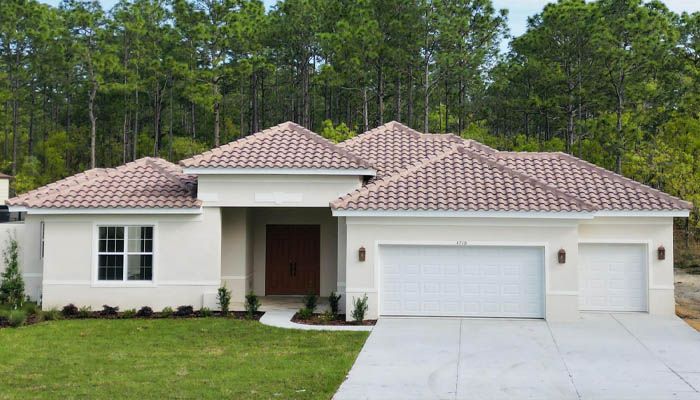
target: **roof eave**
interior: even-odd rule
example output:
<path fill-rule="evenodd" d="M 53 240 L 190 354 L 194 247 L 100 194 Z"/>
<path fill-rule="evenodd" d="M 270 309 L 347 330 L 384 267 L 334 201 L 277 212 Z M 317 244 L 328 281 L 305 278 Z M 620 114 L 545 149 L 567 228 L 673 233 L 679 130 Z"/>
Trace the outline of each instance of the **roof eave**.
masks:
<path fill-rule="evenodd" d="M 337 168 L 240 168 L 218 167 L 184 167 L 183 172 L 188 175 L 308 175 L 363 176 L 376 176 L 377 170 L 366 168 L 349 168 L 345 169 Z"/>
<path fill-rule="evenodd" d="M 402 217 L 433 218 L 513 218 L 536 219 L 594 219 L 593 213 L 585 211 L 562 211 L 558 212 L 548 211 L 489 211 L 445 210 L 363 210 L 338 209 L 332 209 L 333 216 L 338 217 Z"/>
<path fill-rule="evenodd" d="M 112 215 L 116 214 L 123 215 L 139 215 L 186 214 L 194 215 L 202 213 L 202 207 L 140 207 L 106 208 L 58 208 L 36 207 L 32 207 L 13 205 L 8 206 L 9 212 L 25 212 L 29 215 Z"/>

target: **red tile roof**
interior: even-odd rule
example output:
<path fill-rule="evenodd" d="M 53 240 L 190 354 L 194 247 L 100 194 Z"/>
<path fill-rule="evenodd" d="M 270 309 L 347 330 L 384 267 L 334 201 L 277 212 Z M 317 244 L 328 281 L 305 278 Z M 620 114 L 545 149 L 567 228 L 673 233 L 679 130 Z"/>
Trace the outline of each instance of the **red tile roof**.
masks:
<path fill-rule="evenodd" d="M 462 144 L 480 153 L 487 153 L 496 151 L 489 147 L 473 141 L 465 140 L 453 134 L 423 134 L 397 122 L 393 121 L 341 143 L 337 145 L 351 152 L 374 165 L 378 172 L 378 176 L 387 176 L 398 172 L 423 159 L 427 158 L 451 148 L 456 144 Z"/>
<path fill-rule="evenodd" d="M 368 163 L 356 155 L 341 148 L 324 138 L 295 123 L 287 122 L 281 124 L 224 145 L 180 162 L 182 166 L 190 168 L 261 168 L 284 169 L 372 169 L 372 165 Z"/>
<path fill-rule="evenodd" d="M 530 177 L 512 170 L 461 144 L 457 144 L 396 174 L 377 180 L 350 194 L 333 202 L 332 207 L 338 210 L 393 210 L 480 211 L 521 211 L 572 212 L 591 211 L 591 207 L 584 202 Z"/>
<path fill-rule="evenodd" d="M 115 168 L 97 168 L 86 171 L 7 200 L 6 204 L 13 206 L 21 206 L 33 208 L 199 208 L 202 204 L 196 197 L 196 178 L 182 173 L 182 168 L 163 159 L 146 157 Z"/>

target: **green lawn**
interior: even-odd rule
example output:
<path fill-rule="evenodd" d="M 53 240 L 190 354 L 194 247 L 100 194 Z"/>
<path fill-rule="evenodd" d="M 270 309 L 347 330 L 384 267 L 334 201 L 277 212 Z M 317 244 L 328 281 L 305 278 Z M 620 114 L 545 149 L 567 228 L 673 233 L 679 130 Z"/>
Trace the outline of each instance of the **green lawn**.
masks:
<path fill-rule="evenodd" d="M 364 332 L 326 332 L 285 330 L 265 326 L 257 322 L 214 318 L 201 319 L 131 320 L 77 320 L 48 322 L 16 329 L 0 329 L 0 398 L 210 398 L 249 399 L 329 399 L 335 392 L 353 363 L 368 334 Z"/>

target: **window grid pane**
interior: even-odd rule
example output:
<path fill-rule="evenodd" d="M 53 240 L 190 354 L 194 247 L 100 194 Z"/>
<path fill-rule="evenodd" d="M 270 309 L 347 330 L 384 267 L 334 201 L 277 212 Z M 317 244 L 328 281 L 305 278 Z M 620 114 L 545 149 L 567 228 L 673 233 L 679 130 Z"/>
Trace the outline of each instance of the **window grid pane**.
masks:
<path fill-rule="evenodd" d="M 104 226 L 98 228 L 98 280 L 113 281 L 148 281 L 152 280 L 153 258 L 153 226 Z"/>

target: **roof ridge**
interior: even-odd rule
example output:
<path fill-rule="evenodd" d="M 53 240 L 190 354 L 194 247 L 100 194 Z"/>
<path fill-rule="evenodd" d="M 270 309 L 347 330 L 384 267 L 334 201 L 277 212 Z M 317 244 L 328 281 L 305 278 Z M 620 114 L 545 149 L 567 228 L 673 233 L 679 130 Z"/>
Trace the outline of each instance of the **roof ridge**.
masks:
<path fill-rule="evenodd" d="M 595 207 L 591 204 L 575 196 L 569 194 L 556 187 L 551 185 L 546 182 L 534 177 L 515 170 L 502 163 L 479 154 L 465 147 L 462 147 L 463 151 L 469 153 L 470 157 L 476 158 L 485 163 L 490 165 L 530 183 L 538 186 L 543 189 L 575 203 L 584 210 L 589 211 L 593 211 Z"/>
<path fill-rule="evenodd" d="M 670 198 L 675 203 L 683 208 L 693 208 L 693 203 L 669 194 L 632 179 L 608 170 L 582 159 L 563 152 L 552 152 L 553 155 L 560 158 L 564 158 L 580 165 L 581 164 L 593 168 L 599 173 L 609 178 L 618 180 L 635 188 L 641 189 L 655 195 L 659 195 Z"/>
<path fill-rule="evenodd" d="M 454 154 L 462 145 L 455 144 L 448 149 L 437 153 L 427 158 L 424 158 L 401 170 L 393 174 L 375 180 L 350 193 L 336 199 L 330 202 L 330 206 L 333 208 L 338 206 L 339 204 L 344 203 L 357 196 L 368 193 L 372 189 L 386 185 L 414 172 L 449 155 Z"/>
<path fill-rule="evenodd" d="M 305 135 L 316 142 L 325 146 L 331 150 L 338 153 L 343 156 L 349 160 L 356 162 L 369 168 L 374 168 L 371 163 L 363 159 L 346 149 L 339 147 L 331 141 L 316 133 L 312 131 L 307 128 L 290 121 L 289 121 L 284 124 L 294 125 L 299 132 Z"/>
<path fill-rule="evenodd" d="M 194 195 L 192 188 L 188 184 L 178 177 L 173 173 L 175 171 L 168 171 L 164 165 L 161 165 L 158 163 L 163 162 L 168 163 L 177 168 L 177 166 L 164 159 L 147 157 L 145 160 L 145 163 L 153 167 L 171 181 L 177 184 L 192 195 Z M 166 166 L 170 168 L 170 165 Z"/>

